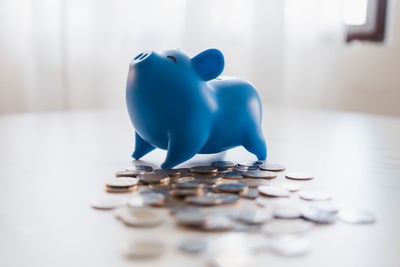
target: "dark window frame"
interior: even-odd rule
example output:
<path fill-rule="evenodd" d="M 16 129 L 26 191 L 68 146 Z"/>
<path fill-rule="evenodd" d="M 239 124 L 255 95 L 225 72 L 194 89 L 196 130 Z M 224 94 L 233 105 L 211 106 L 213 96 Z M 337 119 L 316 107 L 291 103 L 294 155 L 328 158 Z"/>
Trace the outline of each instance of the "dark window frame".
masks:
<path fill-rule="evenodd" d="M 362 41 L 383 42 L 385 38 L 385 33 L 387 14 L 387 0 L 368 0 L 367 5 L 367 14 L 366 23 L 362 25 L 346 25 L 346 30 L 347 34 L 346 38 L 346 42 L 350 42 L 356 40 Z"/>

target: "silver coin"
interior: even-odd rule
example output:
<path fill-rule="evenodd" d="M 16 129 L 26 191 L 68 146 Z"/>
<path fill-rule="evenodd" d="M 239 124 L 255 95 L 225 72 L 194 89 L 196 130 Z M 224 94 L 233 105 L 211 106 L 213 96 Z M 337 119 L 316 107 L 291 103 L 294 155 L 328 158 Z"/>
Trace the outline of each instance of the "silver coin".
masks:
<path fill-rule="evenodd" d="M 234 171 L 231 171 L 224 173 L 222 177 L 225 179 L 238 180 L 242 179 L 243 177 L 242 173 L 240 172 Z"/>
<path fill-rule="evenodd" d="M 195 226 L 197 227 L 205 224 L 209 222 L 211 215 L 207 213 L 197 211 L 193 211 L 189 210 L 190 211 L 179 211 L 175 213 L 175 217 L 177 221 L 178 224 L 189 226 Z"/>
<path fill-rule="evenodd" d="M 299 197 L 305 200 L 318 201 L 330 200 L 331 199 L 331 195 L 329 193 L 317 191 L 301 191 L 297 194 L 299 194 Z"/>
<path fill-rule="evenodd" d="M 184 201 L 190 204 L 204 206 L 209 206 L 218 205 L 222 204 L 222 199 L 217 196 L 217 195 L 210 193 L 200 196 L 186 197 Z"/>
<path fill-rule="evenodd" d="M 218 192 L 234 193 L 238 193 L 246 189 L 247 187 L 248 186 L 242 183 L 224 183 L 226 184 L 221 184 L 216 187 Z"/>
<path fill-rule="evenodd" d="M 169 193 L 171 196 L 179 198 L 191 196 L 199 196 L 204 194 L 204 191 L 200 189 L 202 188 L 199 188 L 195 189 L 173 189 L 169 191 Z"/>
<path fill-rule="evenodd" d="M 126 198 L 117 198 L 105 197 L 101 197 L 103 198 L 98 198 L 90 201 L 91 206 L 96 209 L 102 209 L 107 210 L 116 208 L 126 205 L 127 201 Z"/>
<path fill-rule="evenodd" d="M 182 251 L 189 253 L 193 253 L 193 254 L 205 252 L 206 251 L 208 246 L 208 242 L 204 239 L 198 238 L 189 238 L 191 239 L 186 239 L 180 242 L 179 247 Z"/>
<path fill-rule="evenodd" d="M 307 239 L 305 237 L 293 235 L 283 235 L 281 236 L 277 236 L 270 239 L 268 240 L 270 241 L 268 246 L 269 250 L 270 250 L 275 253 L 284 256 L 299 256 L 305 254 L 309 249 L 309 243 Z"/>
<path fill-rule="evenodd" d="M 305 221 L 298 219 L 294 220 L 275 220 L 268 223 L 264 226 L 262 230 L 267 234 L 270 235 L 280 235 L 297 234 L 301 234 L 309 231 L 313 228 L 313 224 L 311 222 Z"/>
<path fill-rule="evenodd" d="M 223 167 L 218 167 L 218 174 L 221 174 L 222 175 L 230 170 L 230 169 Z"/>
<path fill-rule="evenodd" d="M 203 174 L 216 173 L 218 172 L 218 168 L 213 166 L 193 166 L 195 167 L 191 167 L 190 170 L 191 172 Z"/>
<path fill-rule="evenodd" d="M 261 207 L 266 207 L 270 205 L 271 203 L 269 198 L 261 197 L 257 197 L 255 200 L 256 205 L 260 206 Z"/>
<path fill-rule="evenodd" d="M 154 170 L 154 173 L 162 175 L 170 176 L 171 177 L 177 177 L 181 175 L 181 171 L 178 169 L 158 169 Z"/>
<path fill-rule="evenodd" d="M 128 201 L 128 206 L 134 207 L 153 206 L 159 206 L 163 205 L 165 200 L 165 196 L 163 194 L 157 193 L 146 193 L 148 194 L 135 195 L 131 197 Z"/>
<path fill-rule="evenodd" d="M 118 171 L 120 172 L 116 172 L 115 175 L 117 177 L 137 177 L 137 175 L 143 174 L 146 172 L 144 171 Z"/>
<path fill-rule="evenodd" d="M 116 207 L 113 211 L 113 214 L 117 219 L 122 221 L 122 217 L 126 214 L 126 211 L 127 207 L 126 206 L 122 206 L 117 208 Z"/>
<path fill-rule="evenodd" d="M 216 193 L 218 194 L 213 194 L 222 202 L 219 204 L 236 204 L 240 203 L 240 197 L 236 195 L 227 193 Z"/>
<path fill-rule="evenodd" d="M 127 225 L 131 226 L 144 227 L 151 227 L 156 226 L 162 223 L 163 221 L 159 214 L 147 208 L 126 208 L 124 212 L 121 212 L 120 217 L 121 215 L 121 220 Z"/>
<path fill-rule="evenodd" d="M 260 168 L 257 166 L 245 166 L 239 165 L 241 166 L 236 166 L 232 169 L 233 171 L 244 172 L 253 170 L 257 170 Z"/>
<path fill-rule="evenodd" d="M 374 223 L 376 219 L 375 220 L 375 216 L 371 213 L 367 211 L 363 210 L 354 209 L 348 208 L 344 208 L 346 209 L 341 209 L 338 214 L 338 218 L 343 221 L 348 223 L 359 224 L 367 224 Z"/>
<path fill-rule="evenodd" d="M 192 177 L 196 179 L 200 179 L 204 180 L 208 179 L 209 180 L 221 180 L 222 176 L 222 174 L 214 173 L 206 173 L 202 174 L 198 173 L 194 173 L 193 175 L 192 173 Z"/>
<path fill-rule="evenodd" d="M 254 171 L 249 171 L 243 172 L 243 176 L 249 178 L 256 178 L 269 179 L 276 178 L 277 176 L 277 174 L 273 172 L 268 171 L 264 171 L 256 170 Z"/>
<path fill-rule="evenodd" d="M 255 232 L 260 230 L 261 226 L 261 225 L 252 224 L 248 224 L 237 221 L 232 221 L 231 229 L 232 231 L 243 232 Z"/>
<path fill-rule="evenodd" d="M 195 178 L 191 176 L 183 176 L 179 177 L 179 178 L 174 181 L 176 182 L 184 182 L 193 181 Z"/>
<path fill-rule="evenodd" d="M 309 180 L 314 178 L 314 176 L 310 174 L 301 172 L 290 172 L 285 174 L 285 177 L 289 179 L 300 180 Z"/>
<path fill-rule="evenodd" d="M 138 179 L 136 178 L 114 178 L 105 183 L 107 187 L 119 188 L 123 188 L 135 186 L 138 184 Z"/>
<path fill-rule="evenodd" d="M 149 185 L 149 187 L 150 189 L 140 191 L 139 194 L 143 195 L 144 194 L 152 194 L 156 193 L 164 195 L 166 197 L 170 196 L 169 195 L 169 190 L 171 190 L 167 187 L 168 188 L 162 187 L 151 187 L 151 189 Z"/>
<path fill-rule="evenodd" d="M 164 183 L 168 183 L 170 179 L 169 176 L 160 174 L 150 173 L 146 173 L 148 174 L 145 174 L 137 176 L 138 179 L 144 184 L 151 184 Z"/>
<path fill-rule="evenodd" d="M 256 199 L 259 195 L 259 193 L 257 189 L 255 188 L 249 188 L 249 189 L 244 191 L 240 193 L 240 196 L 245 198 L 252 199 Z"/>
<path fill-rule="evenodd" d="M 187 205 L 186 203 L 176 202 L 178 203 L 174 203 L 170 208 L 170 212 L 173 216 L 174 215 L 180 212 L 187 212 L 200 213 L 204 213 L 205 208 L 197 206 L 195 206 Z"/>
<path fill-rule="evenodd" d="M 315 202 L 311 202 L 309 205 L 310 207 L 315 208 L 324 212 L 333 213 L 337 214 L 339 211 L 339 207 L 332 202 L 330 201 L 319 201 Z"/>
<path fill-rule="evenodd" d="M 231 229 L 232 225 L 232 221 L 226 217 L 225 216 L 221 216 L 215 215 L 217 216 L 212 216 L 208 222 L 201 227 L 202 230 L 211 231 L 226 231 Z"/>
<path fill-rule="evenodd" d="M 274 216 L 278 218 L 287 219 L 293 219 L 300 218 L 302 215 L 299 209 L 296 205 L 292 204 L 286 204 L 284 205 L 275 205 L 273 211 L 274 209 Z"/>
<path fill-rule="evenodd" d="M 267 196 L 272 197 L 288 197 L 290 196 L 290 192 L 287 190 L 282 188 L 270 186 L 266 186 L 262 185 L 257 188 L 260 193 Z"/>
<path fill-rule="evenodd" d="M 335 213 L 329 212 L 322 210 L 309 206 L 310 207 L 305 207 L 301 209 L 302 217 L 313 222 L 317 223 L 326 224 L 330 224 L 335 222 L 337 214 Z"/>
<path fill-rule="evenodd" d="M 250 188 L 256 188 L 262 185 L 269 185 L 269 181 L 267 180 L 262 179 L 258 179 L 246 178 L 248 179 L 244 179 L 240 181 L 245 184 Z"/>
<path fill-rule="evenodd" d="M 189 176 L 193 173 L 190 171 L 190 168 L 177 168 L 175 170 L 181 171 L 180 172 L 181 174 L 180 175 L 181 177 L 185 176 Z"/>
<path fill-rule="evenodd" d="M 285 182 L 283 183 L 278 184 L 278 186 L 283 188 L 291 192 L 295 192 L 300 190 L 300 185 L 292 183 Z"/>
<path fill-rule="evenodd" d="M 264 163 L 263 165 L 259 166 L 261 170 L 270 171 L 277 171 L 275 172 L 284 171 L 285 169 L 285 167 L 279 164 L 269 163 Z"/>
<path fill-rule="evenodd" d="M 254 166 L 258 167 L 264 164 L 264 162 L 260 161 L 251 161 L 249 162 L 245 162 L 239 163 L 239 166 L 245 166 L 249 167 Z"/>
<path fill-rule="evenodd" d="M 257 209 L 250 209 L 242 210 L 239 212 L 238 219 L 240 221 L 247 224 L 262 224 L 273 218 L 272 214 L 268 210 L 259 208 Z"/>
<path fill-rule="evenodd" d="M 196 180 L 192 180 L 190 181 L 182 182 L 178 182 L 171 185 L 173 188 L 182 189 L 196 189 L 204 187 L 204 183 L 201 182 L 203 181 Z"/>
<path fill-rule="evenodd" d="M 136 166 L 131 166 L 127 168 L 126 167 L 126 171 L 139 171 L 150 172 L 154 169 L 150 166 L 142 165 L 134 165 Z"/>
<path fill-rule="evenodd" d="M 229 161 L 215 161 L 217 162 L 213 162 L 211 165 L 218 168 L 224 167 L 225 168 L 232 168 L 236 166 L 237 164 L 235 162 Z"/>
<path fill-rule="evenodd" d="M 131 258 L 137 258 L 141 259 L 148 258 L 153 258 L 157 257 L 161 255 L 164 247 L 161 243 L 158 242 L 145 240 L 146 241 L 140 241 L 132 242 L 128 247 L 124 253 L 126 257 Z"/>

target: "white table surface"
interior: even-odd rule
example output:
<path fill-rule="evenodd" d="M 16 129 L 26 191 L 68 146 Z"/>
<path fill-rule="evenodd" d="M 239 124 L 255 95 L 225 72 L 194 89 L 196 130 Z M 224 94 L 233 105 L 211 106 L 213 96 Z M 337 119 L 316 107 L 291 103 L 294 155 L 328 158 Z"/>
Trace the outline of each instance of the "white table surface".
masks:
<path fill-rule="evenodd" d="M 157 228 L 138 229 L 126 226 L 114 218 L 111 212 L 92 209 L 89 204 L 89 199 L 103 195 L 104 181 L 113 176 L 114 172 L 123 169 L 132 164 L 130 158 L 133 148 L 133 130 L 125 110 L 115 111 L 89 111 L 44 113 L 0 116 L 0 266 L 161 266 L 204 266 L 206 262 L 199 257 L 183 254 L 175 246 L 185 237 L 205 236 L 211 240 L 225 233 L 205 233 L 183 230 L 176 226 L 173 219 L 163 210 L 167 221 Z M 316 177 L 313 181 L 301 182 L 303 189 L 313 189 L 331 192 L 335 201 L 349 207 L 358 207 L 373 211 L 378 221 L 372 225 L 354 225 L 338 222 L 333 225 L 317 227 L 307 235 L 311 244 L 310 252 L 303 257 L 287 258 L 268 253 L 264 253 L 253 257 L 249 266 L 400 266 L 400 118 L 376 116 L 353 113 L 310 110 L 289 110 L 264 106 L 263 128 L 268 144 L 269 160 L 285 165 L 287 170 L 312 172 Z M 121 254 L 129 240 L 152 239 L 165 242 L 166 252 L 160 259 L 145 261 L 128 261 Z M 229 160 L 253 160 L 254 156 L 239 148 L 221 154 L 197 156 L 181 166 L 186 166 L 210 162 L 223 157 Z M 156 150 L 145 156 L 142 161 L 158 166 L 164 159 L 165 151 Z"/>

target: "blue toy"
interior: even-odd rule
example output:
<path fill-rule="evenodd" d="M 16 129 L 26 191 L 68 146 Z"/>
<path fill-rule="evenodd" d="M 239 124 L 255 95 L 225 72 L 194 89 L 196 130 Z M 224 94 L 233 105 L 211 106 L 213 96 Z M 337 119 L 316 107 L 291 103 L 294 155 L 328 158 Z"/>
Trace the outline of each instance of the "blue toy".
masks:
<path fill-rule="evenodd" d="M 138 54 L 131 62 L 127 82 L 126 98 L 129 115 L 136 131 L 135 136 L 136 145 L 132 158 L 139 159 L 157 147 L 168 151 L 165 161 L 160 167 L 165 168 L 171 168 L 191 158 L 198 153 L 205 154 L 220 152 L 241 145 L 250 152 L 256 155 L 259 160 L 266 159 L 266 145 L 261 128 L 262 108 L 261 102 L 255 89 L 250 83 L 244 80 L 233 78 L 217 78 L 222 72 L 224 68 L 224 56 L 218 49 L 207 49 L 191 59 L 180 51 L 172 50 L 159 54 L 151 51 Z"/>

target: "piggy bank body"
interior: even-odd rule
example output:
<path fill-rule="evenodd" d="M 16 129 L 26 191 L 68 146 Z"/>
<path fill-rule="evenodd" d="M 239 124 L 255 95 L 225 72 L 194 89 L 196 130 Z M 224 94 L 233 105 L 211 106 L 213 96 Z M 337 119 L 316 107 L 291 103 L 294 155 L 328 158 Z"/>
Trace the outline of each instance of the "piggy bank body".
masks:
<path fill-rule="evenodd" d="M 266 158 L 266 146 L 262 132 L 261 125 L 262 108 L 259 96 L 251 84 L 243 80 L 234 78 L 217 78 L 224 68 L 224 59 L 222 53 L 216 49 L 209 49 L 192 58 L 179 51 L 173 50 L 162 53 L 148 52 L 141 53 L 132 60 L 128 75 L 126 97 L 129 115 L 136 131 L 135 136 L 135 150 L 132 157 L 138 159 L 156 148 L 168 150 L 166 159 L 161 168 L 171 168 L 189 159 L 198 153 L 216 153 L 241 145 L 262 160 Z"/>

